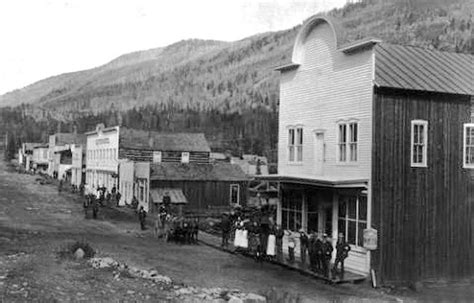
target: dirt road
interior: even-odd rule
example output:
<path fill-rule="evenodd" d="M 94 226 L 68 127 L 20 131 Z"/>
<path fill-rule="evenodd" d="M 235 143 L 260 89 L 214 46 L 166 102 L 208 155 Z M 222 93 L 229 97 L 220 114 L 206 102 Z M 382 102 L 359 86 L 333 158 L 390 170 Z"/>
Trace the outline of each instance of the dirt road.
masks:
<path fill-rule="evenodd" d="M 154 239 L 149 231 L 141 232 L 137 222 L 114 219 L 105 210 L 99 220 L 85 219 L 81 202 L 77 196 L 66 192 L 58 193 L 56 187 L 49 185 L 42 185 L 35 181 L 39 176 L 20 174 L 8 169 L 4 162 L 0 161 L 0 293 L 2 301 L 59 301 L 106 301 L 110 302 L 125 301 L 137 302 L 148 301 L 179 301 L 172 290 L 154 286 L 146 281 L 131 277 L 115 279 L 109 271 L 92 269 L 85 262 L 59 259 L 56 254 L 69 241 L 87 241 L 102 256 L 109 256 L 133 266 L 156 269 L 159 273 L 170 277 L 178 283 L 200 287 L 236 288 L 246 292 L 265 294 L 271 292 L 288 293 L 307 301 L 330 302 L 359 302 L 362 298 L 366 302 L 395 301 L 395 298 L 359 285 L 345 285 L 331 286 L 275 265 L 259 264 L 242 256 L 228 254 L 203 245 L 193 245 L 183 246 L 161 242 Z"/>

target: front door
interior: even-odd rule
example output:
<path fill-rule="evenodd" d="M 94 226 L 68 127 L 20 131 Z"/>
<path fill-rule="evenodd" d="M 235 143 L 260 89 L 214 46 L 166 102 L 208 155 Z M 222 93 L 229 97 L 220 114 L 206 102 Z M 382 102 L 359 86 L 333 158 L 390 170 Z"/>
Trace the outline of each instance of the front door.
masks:
<path fill-rule="evenodd" d="M 324 153 L 324 133 L 322 132 L 316 132 L 315 135 L 315 174 L 318 175 L 322 175 L 323 173 Z"/>

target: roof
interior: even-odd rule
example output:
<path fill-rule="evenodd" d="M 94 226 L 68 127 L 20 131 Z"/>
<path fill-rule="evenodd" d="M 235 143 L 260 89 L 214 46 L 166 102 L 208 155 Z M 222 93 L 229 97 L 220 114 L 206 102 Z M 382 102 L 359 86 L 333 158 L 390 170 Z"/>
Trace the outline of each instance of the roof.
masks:
<path fill-rule="evenodd" d="M 151 165 L 150 180 L 177 181 L 237 181 L 248 181 L 247 177 L 240 167 L 240 166 L 228 163 L 203 164 L 189 163 L 184 164 L 182 163 L 155 163 Z"/>
<path fill-rule="evenodd" d="M 368 179 L 353 178 L 343 177 L 336 178 L 326 177 L 317 178 L 308 176 L 297 176 L 285 175 L 272 174 L 268 175 L 262 175 L 254 176 L 255 180 L 278 181 L 286 183 L 301 184 L 332 188 L 367 188 Z"/>
<path fill-rule="evenodd" d="M 150 190 L 151 197 L 153 201 L 153 203 L 162 203 L 164 195 L 168 194 L 170 198 L 172 204 L 186 204 L 189 202 L 188 201 L 181 189 L 177 188 L 168 188 L 164 187 L 166 188 L 154 188 Z"/>
<path fill-rule="evenodd" d="M 137 130 L 125 128 L 120 128 L 119 134 L 120 138 L 120 146 L 127 148 L 151 150 L 168 151 L 206 152 L 210 152 L 211 151 L 207 141 L 203 133 L 164 133 L 149 131 Z"/>
<path fill-rule="evenodd" d="M 54 134 L 55 138 L 56 138 L 55 145 L 60 146 L 58 145 L 73 144 L 85 144 L 86 142 L 86 136 L 82 134 L 72 133 L 58 133 Z"/>
<path fill-rule="evenodd" d="M 48 148 L 49 146 L 49 144 L 47 143 L 41 143 L 41 144 L 34 146 L 33 149 L 42 148 Z"/>
<path fill-rule="evenodd" d="M 32 150 L 36 147 L 38 147 L 44 144 L 42 143 L 35 143 L 31 142 L 22 143 L 24 144 L 24 149 L 27 150 Z"/>
<path fill-rule="evenodd" d="M 375 48 L 375 86 L 380 87 L 394 88 L 425 91 L 469 95 L 474 95 L 474 56 L 467 54 L 429 50 L 417 47 L 409 46 L 393 45 L 384 43 L 380 43 Z"/>
<path fill-rule="evenodd" d="M 418 47 L 386 44 L 375 38 L 367 38 L 347 44 L 342 44 L 345 42 L 343 33 L 337 21 L 327 16 L 315 15 L 307 20 L 300 29 L 295 41 L 291 61 L 275 69 L 282 72 L 297 69 L 305 54 L 305 40 L 314 28 L 325 23 L 332 29 L 335 44 L 334 49 L 349 55 L 354 52 L 374 48 L 375 59 L 374 86 L 379 87 L 453 94 L 474 95 L 474 55 L 430 50 Z"/>

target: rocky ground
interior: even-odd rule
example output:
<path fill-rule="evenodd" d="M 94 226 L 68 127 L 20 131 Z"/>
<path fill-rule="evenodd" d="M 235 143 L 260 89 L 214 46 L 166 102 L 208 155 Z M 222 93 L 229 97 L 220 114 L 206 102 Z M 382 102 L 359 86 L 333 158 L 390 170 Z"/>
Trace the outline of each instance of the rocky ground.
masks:
<path fill-rule="evenodd" d="M 272 264 L 258 264 L 246 257 L 228 254 L 203 245 L 179 245 L 163 242 L 153 238 L 151 231 L 141 232 L 133 212 L 127 213 L 105 208 L 101 209 L 98 220 L 85 218 L 81 201 L 78 196 L 67 192 L 58 193 L 57 188 L 50 184 L 43 184 L 37 176 L 19 174 L 0 161 L 0 302 L 233 302 L 351 302 L 410 301 L 411 294 L 392 295 L 371 289 L 368 284 L 356 285 L 329 285 Z M 77 243 L 90 246 L 95 252 L 94 258 L 88 258 L 86 246 L 77 254 Z"/>

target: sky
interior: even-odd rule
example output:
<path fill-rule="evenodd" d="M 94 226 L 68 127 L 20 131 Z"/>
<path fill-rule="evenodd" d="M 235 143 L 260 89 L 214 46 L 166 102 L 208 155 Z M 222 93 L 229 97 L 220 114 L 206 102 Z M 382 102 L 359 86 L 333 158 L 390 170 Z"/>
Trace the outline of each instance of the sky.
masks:
<path fill-rule="evenodd" d="M 343 6 L 347 0 L 148 0 L 7 0 L 0 1 L 0 95 L 12 90 L 21 88 L 36 81 L 62 73 L 88 69 L 104 64 L 123 54 L 135 51 L 165 46 L 181 40 L 191 38 L 235 41 L 257 33 L 287 29 L 299 24 L 305 19 L 317 13 Z"/>

